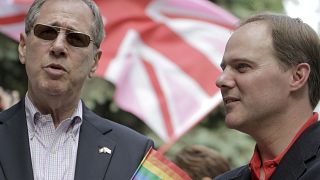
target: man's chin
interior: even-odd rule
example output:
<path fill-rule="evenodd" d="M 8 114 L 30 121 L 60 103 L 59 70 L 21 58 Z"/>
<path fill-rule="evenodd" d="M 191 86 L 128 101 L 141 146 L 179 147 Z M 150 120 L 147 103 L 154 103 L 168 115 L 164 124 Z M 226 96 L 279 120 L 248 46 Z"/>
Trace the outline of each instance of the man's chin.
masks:
<path fill-rule="evenodd" d="M 233 129 L 238 129 L 242 124 L 239 119 L 240 118 L 237 118 L 234 116 L 230 114 L 227 114 L 225 118 L 225 123 L 228 128 Z"/>
<path fill-rule="evenodd" d="M 67 88 L 56 87 L 58 86 L 53 87 L 51 86 L 52 87 L 47 87 L 43 88 L 43 92 L 49 96 L 61 96 L 67 93 L 69 91 L 65 89 Z"/>

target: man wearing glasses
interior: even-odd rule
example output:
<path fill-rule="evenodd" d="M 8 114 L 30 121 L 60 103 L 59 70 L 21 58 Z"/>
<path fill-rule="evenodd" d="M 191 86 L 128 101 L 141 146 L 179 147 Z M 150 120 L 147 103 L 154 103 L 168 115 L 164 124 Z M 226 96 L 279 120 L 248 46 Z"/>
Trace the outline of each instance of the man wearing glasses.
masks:
<path fill-rule="evenodd" d="M 28 92 L 21 102 L 0 114 L 0 180 L 6 179 L 11 180 L 74 180 L 91 180 L 114 179 L 121 180 L 130 179 L 149 148 L 153 146 L 153 142 L 145 137 L 125 127 L 102 118 L 90 111 L 80 99 L 80 92 L 86 78 L 92 76 L 96 69 L 101 54 L 100 45 L 104 35 L 104 28 L 99 10 L 92 0 L 37 0 L 32 4 L 25 21 L 25 33 L 21 33 L 19 47 L 19 58 L 21 63 L 25 65 L 28 78 Z"/>

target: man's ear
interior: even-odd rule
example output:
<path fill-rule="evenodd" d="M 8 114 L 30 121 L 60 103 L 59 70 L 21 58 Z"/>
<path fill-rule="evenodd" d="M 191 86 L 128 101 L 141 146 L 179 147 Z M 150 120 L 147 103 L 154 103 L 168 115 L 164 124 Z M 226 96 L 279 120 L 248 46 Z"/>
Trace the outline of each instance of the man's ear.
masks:
<path fill-rule="evenodd" d="M 25 33 L 24 32 L 20 34 L 20 40 L 18 48 L 19 59 L 22 64 L 25 64 L 26 57 L 25 59 L 26 53 L 26 39 L 27 37 Z"/>
<path fill-rule="evenodd" d="M 98 65 L 98 63 L 100 59 L 102 52 L 99 48 L 95 54 L 94 61 L 94 62 L 92 66 L 89 74 L 89 78 L 91 78 L 94 74 L 97 69 Z"/>
<path fill-rule="evenodd" d="M 307 82 L 310 74 L 311 68 L 310 70 L 310 65 L 307 63 L 301 63 L 296 66 L 296 67 L 292 69 L 292 80 L 290 84 L 291 86 L 291 90 L 294 91 L 299 89 L 304 86 Z"/>

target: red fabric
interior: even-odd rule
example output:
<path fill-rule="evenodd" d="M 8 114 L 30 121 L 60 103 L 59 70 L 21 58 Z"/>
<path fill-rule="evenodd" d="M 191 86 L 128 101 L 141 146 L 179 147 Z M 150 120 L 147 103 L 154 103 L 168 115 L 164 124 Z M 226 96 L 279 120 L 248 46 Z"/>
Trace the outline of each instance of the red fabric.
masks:
<path fill-rule="evenodd" d="M 263 170 L 265 174 L 265 180 L 269 180 L 272 174 L 273 174 L 280 162 L 283 157 L 294 143 L 298 138 L 305 130 L 306 129 L 313 124 L 318 120 L 318 113 L 313 113 L 315 114 L 308 119 L 308 120 L 301 128 L 297 133 L 291 142 L 283 152 L 274 159 L 272 160 L 267 160 L 262 163 L 262 161 L 260 157 L 260 153 L 257 147 L 256 145 L 256 147 L 252 158 L 249 164 L 251 170 L 251 174 L 252 180 L 260 180 L 260 170 L 261 164 L 262 164 Z"/>

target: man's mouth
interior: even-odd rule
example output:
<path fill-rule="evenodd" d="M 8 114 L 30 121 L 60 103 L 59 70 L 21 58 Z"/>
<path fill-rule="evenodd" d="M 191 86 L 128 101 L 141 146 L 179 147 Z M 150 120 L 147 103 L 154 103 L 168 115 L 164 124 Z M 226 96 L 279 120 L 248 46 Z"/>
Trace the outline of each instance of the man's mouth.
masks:
<path fill-rule="evenodd" d="M 66 70 L 62 65 L 58 64 L 50 64 L 44 67 L 47 68 L 51 68 L 57 70 L 61 70 L 66 72 Z"/>
<path fill-rule="evenodd" d="M 233 102 L 239 101 L 239 98 L 231 97 L 225 97 L 223 98 L 224 104 L 229 104 Z"/>
<path fill-rule="evenodd" d="M 43 68 L 47 73 L 49 76 L 55 79 L 56 78 L 58 78 L 64 75 L 67 71 L 62 65 L 58 64 L 50 64 L 43 67 Z"/>

